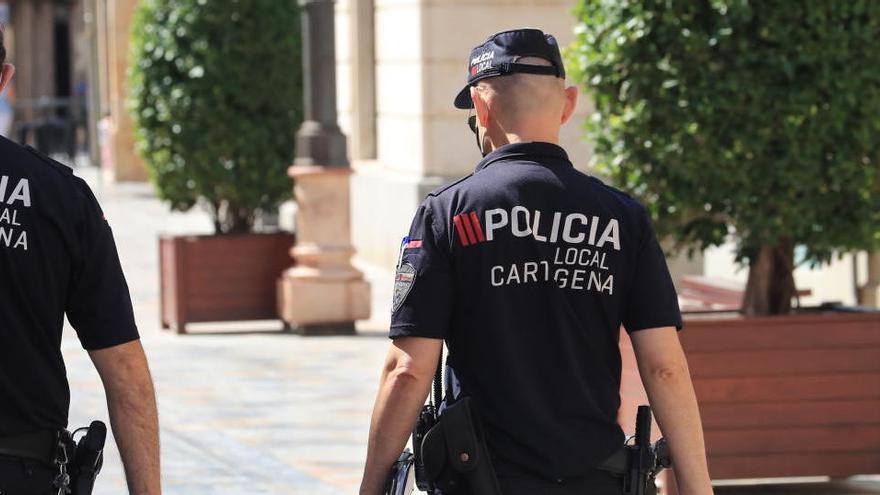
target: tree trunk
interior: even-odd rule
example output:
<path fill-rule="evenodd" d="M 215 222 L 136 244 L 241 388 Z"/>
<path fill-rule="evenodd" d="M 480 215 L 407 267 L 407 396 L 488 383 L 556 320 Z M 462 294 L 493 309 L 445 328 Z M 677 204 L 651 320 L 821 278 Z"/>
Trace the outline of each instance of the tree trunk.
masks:
<path fill-rule="evenodd" d="M 230 223 L 226 232 L 228 234 L 242 234 L 251 233 L 253 221 L 246 215 L 233 215 L 230 219 Z"/>
<path fill-rule="evenodd" d="M 240 208 L 228 202 L 224 201 L 221 206 L 217 208 L 215 216 L 215 222 L 216 234 L 226 235 L 250 233 L 253 229 L 254 219 L 253 211 L 244 208 Z"/>
<path fill-rule="evenodd" d="M 761 246 L 756 256 L 751 259 L 748 280 L 741 310 L 746 315 L 769 315 L 786 314 L 790 312 L 792 299 L 796 294 L 793 273 L 794 246 L 789 239 L 783 239 L 775 246 L 767 245 Z"/>
<path fill-rule="evenodd" d="M 221 216 L 221 205 L 217 202 L 210 202 L 209 207 L 210 213 L 214 227 L 214 234 L 219 235 L 223 233 L 223 224 Z"/>

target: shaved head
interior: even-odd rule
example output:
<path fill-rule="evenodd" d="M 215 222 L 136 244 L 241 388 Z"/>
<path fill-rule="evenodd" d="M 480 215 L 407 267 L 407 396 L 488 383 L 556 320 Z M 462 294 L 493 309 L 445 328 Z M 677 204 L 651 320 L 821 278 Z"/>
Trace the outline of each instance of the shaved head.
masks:
<path fill-rule="evenodd" d="M 561 112 L 565 99 L 565 81 L 552 75 L 540 75 L 520 73 L 514 74 L 486 79 L 476 84 L 475 91 L 480 92 L 495 113 L 501 124 L 515 126 L 523 119 L 533 119 L 547 113 L 553 114 Z M 542 58 L 530 57 L 525 57 L 518 60 L 522 65 L 552 66 L 550 62 Z"/>
<path fill-rule="evenodd" d="M 471 87 L 471 97 L 476 115 L 477 140 L 481 150 L 484 154 L 506 144 L 514 142 L 540 142 L 559 143 L 560 127 L 569 120 L 575 111 L 578 93 L 576 87 L 566 87 L 564 79 L 551 75 L 519 73 L 493 77 L 481 80 Z M 553 66 L 551 62 L 542 58 L 524 57 L 515 62 L 522 65 Z"/>

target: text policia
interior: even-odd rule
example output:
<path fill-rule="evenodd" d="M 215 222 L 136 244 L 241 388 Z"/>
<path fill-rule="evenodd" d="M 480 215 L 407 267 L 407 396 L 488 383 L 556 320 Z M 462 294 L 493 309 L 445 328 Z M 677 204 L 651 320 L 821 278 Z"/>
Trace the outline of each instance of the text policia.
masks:
<path fill-rule="evenodd" d="M 487 243 L 493 241 L 497 230 L 508 229 L 514 237 L 530 237 L 541 243 L 564 243 L 569 245 L 555 247 L 552 259 L 527 260 L 509 265 L 495 265 L 490 268 L 491 285 L 495 287 L 552 281 L 561 289 L 584 290 L 613 294 L 614 286 L 614 273 L 609 267 L 606 250 L 610 248 L 617 252 L 621 250 L 619 222 L 615 219 L 604 221 L 597 216 L 588 216 L 581 213 L 564 214 L 560 212 L 545 214 L 538 210 L 531 211 L 521 206 L 515 206 L 509 211 L 499 208 L 486 211 L 484 219 Z"/>

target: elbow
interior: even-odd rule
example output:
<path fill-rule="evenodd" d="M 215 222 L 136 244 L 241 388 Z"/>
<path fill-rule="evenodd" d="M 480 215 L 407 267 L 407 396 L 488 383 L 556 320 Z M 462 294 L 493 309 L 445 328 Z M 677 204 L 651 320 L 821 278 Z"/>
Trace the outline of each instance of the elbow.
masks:
<path fill-rule="evenodd" d="M 396 366 L 388 371 L 386 380 L 390 383 L 399 384 L 417 384 L 424 381 L 422 376 L 414 371 L 411 367 L 403 365 L 399 366 Z"/>
<path fill-rule="evenodd" d="M 397 360 L 389 360 L 386 364 L 384 371 L 385 379 L 386 383 L 404 387 L 423 383 L 430 380 L 432 376 L 426 376 L 418 370 L 410 360 L 403 359 Z"/>
<path fill-rule="evenodd" d="M 646 367 L 647 377 L 653 381 L 664 382 L 672 382 L 684 380 L 690 380 L 690 375 L 686 363 L 682 362 L 662 362 L 651 364 Z"/>

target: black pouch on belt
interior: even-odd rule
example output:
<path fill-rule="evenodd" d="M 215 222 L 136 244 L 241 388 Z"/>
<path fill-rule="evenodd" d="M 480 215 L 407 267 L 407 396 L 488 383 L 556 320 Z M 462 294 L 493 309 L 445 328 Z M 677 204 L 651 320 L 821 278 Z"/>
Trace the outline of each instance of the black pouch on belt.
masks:
<path fill-rule="evenodd" d="M 422 457 L 426 474 L 436 487 L 446 492 L 455 492 L 465 484 L 474 495 L 500 495 L 501 491 L 487 449 L 480 424 L 473 411 L 471 399 L 466 397 L 453 403 L 444 409 L 436 425 L 425 435 L 422 445 Z"/>

